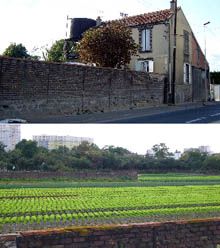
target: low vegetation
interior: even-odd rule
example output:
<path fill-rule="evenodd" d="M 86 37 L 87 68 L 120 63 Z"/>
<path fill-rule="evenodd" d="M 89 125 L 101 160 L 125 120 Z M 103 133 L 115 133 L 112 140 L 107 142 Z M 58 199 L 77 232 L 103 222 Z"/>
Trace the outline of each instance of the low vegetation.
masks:
<path fill-rule="evenodd" d="M 220 176 L 210 176 L 178 174 L 159 175 L 151 174 L 139 175 L 139 181 L 135 182 L 97 182 L 75 182 L 74 187 L 67 187 L 58 181 L 54 183 L 53 187 L 48 188 L 46 184 L 42 185 L 42 181 L 37 185 L 32 184 L 32 188 L 11 188 L 10 186 L 0 189 L 0 224 L 1 232 L 9 232 L 13 231 L 75 225 L 79 225 L 103 223 L 119 223 L 139 221 L 161 221 L 175 219 L 180 219 L 208 217 L 217 217 L 220 213 L 220 200 L 218 196 L 220 192 Z M 178 186 L 179 182 L 184 183 L 185 186 Z M 171 186 L 167 186 L 169 182 L 172 182 Z M 210 181 L 215 185 L 208 185 Z M 200 185 L 192 185 L 198 183 L 199 181 Z M 160 186 L 157 185 L 160 181 Z M 37 187 L 41 185 L 42 188 Z"/>

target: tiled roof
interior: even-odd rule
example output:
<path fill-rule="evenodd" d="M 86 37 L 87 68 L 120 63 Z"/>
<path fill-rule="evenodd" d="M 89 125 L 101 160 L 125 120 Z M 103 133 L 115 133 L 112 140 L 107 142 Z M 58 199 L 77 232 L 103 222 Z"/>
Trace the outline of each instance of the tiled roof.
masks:
<path fill-rule="evenodd" d="M 170 9 L 167 9 L 159 11 L 133 16 L 127 17 L 121 19 L 115 20 L 115 21 L 130 27 L 135 26 L 143 25 L 147 24 L 151 24 L 160 23 L 170 19 L 172 17 L 173 13 L 174 12 Z"/>

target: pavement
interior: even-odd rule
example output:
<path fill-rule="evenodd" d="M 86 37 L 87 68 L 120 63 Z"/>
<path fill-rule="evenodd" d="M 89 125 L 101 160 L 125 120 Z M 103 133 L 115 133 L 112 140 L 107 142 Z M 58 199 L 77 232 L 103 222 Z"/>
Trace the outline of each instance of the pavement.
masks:
<path fill-rule="evenodd" d="M 136 118 L 144 116 L 148 116 L 160 114 L 171 113 L 177 111 L 193 109 L 202 108 L 202 107 L 215 105 L 218 103 L 212 102 L 208 102 L 204 103 L 187 103 L 174 105 L 168 106 L 170 105 L 148 106 L 150 107 L 128 110 L 124 110 L 101 113 L 82 114 L 78 115 L 72 115 L 46 116 L 34 116 L 27 119 L 28 123 L 107 123 L 116 122 L 121 120 L 125 120 L 131 118 Z"/>

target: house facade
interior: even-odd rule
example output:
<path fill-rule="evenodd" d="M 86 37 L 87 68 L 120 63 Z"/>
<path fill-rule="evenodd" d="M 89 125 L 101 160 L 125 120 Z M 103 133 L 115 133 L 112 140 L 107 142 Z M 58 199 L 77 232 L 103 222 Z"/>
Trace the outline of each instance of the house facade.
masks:
<path fill-rule="evenodd" d="M 192 30 L 188 21 L 181 7 L 177 8 L 176 23 L 176 36 L 174 32 L 176 1 L 171 1 L 171 8 L 169 9 L 128 17 L 118 20 L 121 23 L 131 28 L 133 40 L 139 45 L 138 56 L 133 56 L 128 66 L 131 70 L 144 71 L 151 73 L 163 74 L 167 75 L 167 82 L 166 89 L 168 102 L 171 94 L 175 94 L 175 103 L 206 101 L 209 96 L 209 66 Z M 176 42 L 176 53 L 175 70 L 174 67 L 174 58 L 173 53 Z M 172 84 L 175 84 L 175 91 L 172 91 Z M 173 70 L 175 71 L 175 75 L 173 75 Z"/>

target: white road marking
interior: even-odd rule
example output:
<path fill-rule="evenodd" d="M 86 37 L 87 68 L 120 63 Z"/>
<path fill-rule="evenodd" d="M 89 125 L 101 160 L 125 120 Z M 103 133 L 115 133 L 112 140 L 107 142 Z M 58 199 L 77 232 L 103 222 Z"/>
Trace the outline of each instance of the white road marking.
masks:
<path fill-rule="evenodd" d="M 211 117 L 220 116 L 220 113 L 218 113 L 216 114 L 210 115 Z"/>
<path fill-rule="evenodd" d="M 187 124 L 194 123 L 208 118 L 206 117 L 202 117 L 200 118 L 196 118 L 198 119 L 191 120 L 185 123 Z"/>

